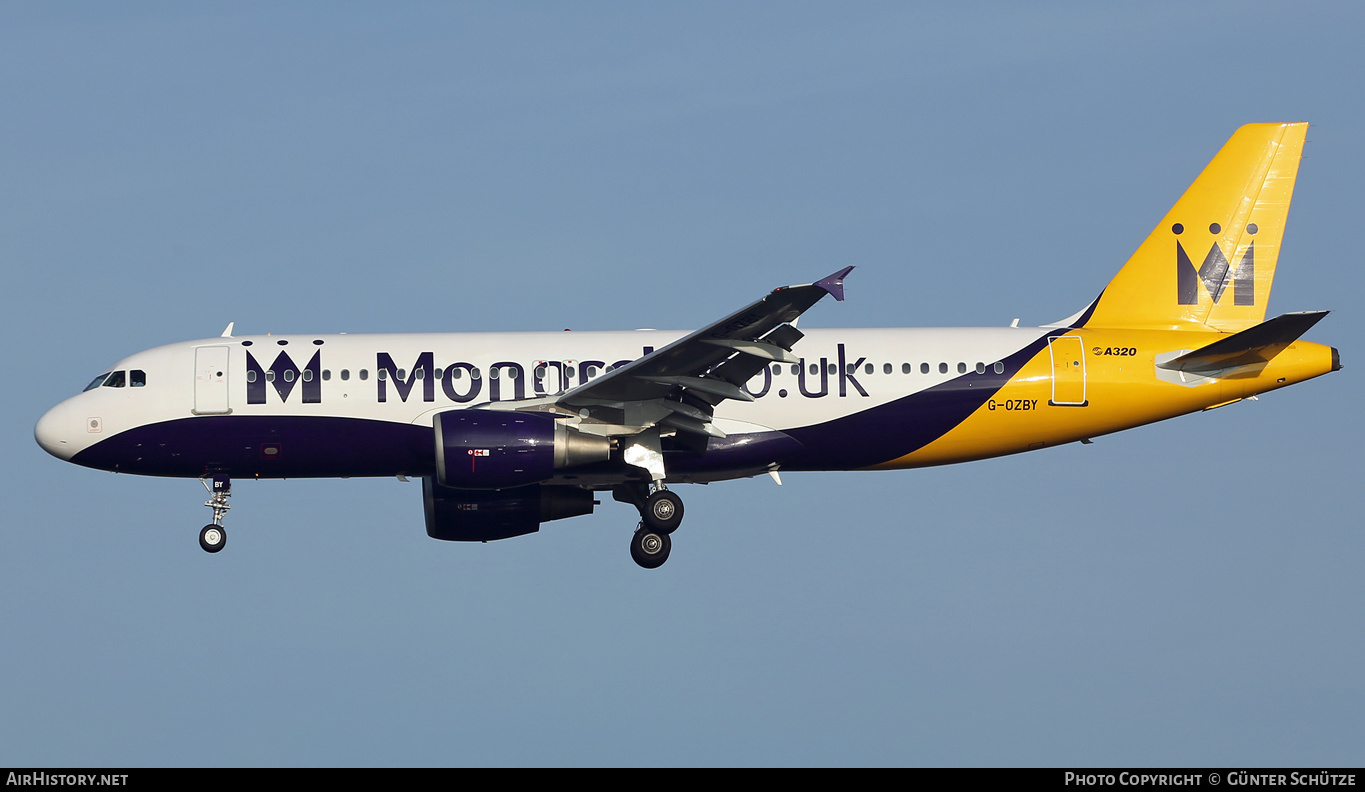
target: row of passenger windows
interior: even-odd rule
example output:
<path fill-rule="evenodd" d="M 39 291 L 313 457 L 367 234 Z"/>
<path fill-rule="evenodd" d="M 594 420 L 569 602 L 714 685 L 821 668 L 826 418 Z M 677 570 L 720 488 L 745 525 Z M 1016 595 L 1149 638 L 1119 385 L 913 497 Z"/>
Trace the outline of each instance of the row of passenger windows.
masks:
<path fill-rule="evenodd" d="M 470 378 L 477 380 L 483 376 L 479 368 L 473 367 L 455 366 L 448 372 L 453 379 L 461 379 L 467 371 Z M 281 376 L 285 382 L 293 382 L 296 377 L 294 369 L 286 369 Z M 875 364 L 868 363 L 863 365 L 863 375 L 874 375 L 878 369 Z M 537 366 L 533 373 L 535 377 L 543 379 L 549 372 L 545 366 Z M 516 380 L 521 372 L 515 367 L 506 367 L 506 377 Z M 936 367 L 939 374 L 947 374 L 951 370 L 948 362 L 938 362 Z M 987 373 L 988 365 L 977 361 L 973 369 L 978 375 Z M 303 370 L 298 377 L 305 382 L 311 382 L 313 378 L 312 370 Z M 964 375 L 969 370 L 967 362 L 956 362 L 956 372 Z M 929 374 L 934 369 L 928 361 L 919 365 L 920 374 Z M 997 374 L 1004 373 L 1004 363 L 995 362 L 988 367 Z M 351 370 L 342 368 L 339 372 L 339 380 L 347 381 L 351 380 Z M 913 374 L 914 366 L 910 363 L 902 363 L 900 369 L 902 374 Z M 883 374 L 889 375 L 894 373 L 894 364 L 887 362 L 881 368 Z M 597 367 L 589 365 L 585 370 L 585 375 L 589 378 L 597 376 Z M 838 374 L 837 364 L 827 363 L 826 370 L 827 375 Z M 488 372 L 491 379 L 498 379 L 503 368 L 495 367 Z M 812 363 L 809 367 L 809 374 L 816 375 L 820 374 L 820 364 Z M 268 370 L 263 373 L 266 382 L 275 382 L 275 372 Z M 322 381 L 331 381 L 333 371 L 324 369 L 321 374 Z M 369 370 L 361 369 L 357 373 L 359 380 L 369 380 Z M 257 382 L 257 372 L 248 370 L 246 377 L 248 382 Z M 854 364 L 847 364 L 845 373 L 852 375 L 859 374 Z M 426 369 L 417 369 L 414 373 L 416 380 L 425 379 Z M 407 380 L 407 370 L 399 369 L 395 373 L 398 379 Z M 379 380 L 387 379 L 387 369 L 381 369 L 376 372 Z M 783 365 L 772 365 L 772 374 L 777 375 L 782 373 Z M 564 366 L 564 371 L 570 379 L 574 376 L 573 366 Z M 800 365 L 792 364 L 789 371 L 794 375 L 800 374 Z M 119 378 L 117 385 L 103 384 L 114 387 L 122 387 L 122 372 L 114 372 Z M 144 378 L 132 383 L 134 387 L 146 384 Z M 98 386 L 102 380 L 96 380 L 87 389 Z M 613 366 L 605 366 L 603 371 L 611 371 Z M 143 372 L 135 371 L 135 375 L 141 376 Z"/>
<path fill-rule="evenodd" d="M 472 379 L 482 379 L 482 371 L 476 367 L 457 366 L 449 373 L 453 379 L 461 379 L 467 374 Z M 520 376 L 520 369 L 505 366 L 505 376 L 514 380 Z M 314 376 L 312 370 L 304 370 L 297 375 L 297 379 L 310 383 Z M 296 378 L 294 369 L 286 369 L 282 374 L 282 379 L 287 382 L 293 382 Z M 338 372 L 339 380 L 350 381 L 352 373 L 349 369 L 343 369 Z M 504 368 L 492 368 L 489 373 L 490 379 L 499 379 Z M 321 373 L 321 380 L 330 382 L 334 372 L 325 368 Z M 585 375 L 590 378 L 596 376 L 598 372 L 596 366 L 588 366 L 585 370 Z M 274 382 L 276 378 L 274 370 L 268 370 L 263 373 L 265 381 Z M 396 369 L 395 374 L 396 379 L 407 380 L 407 369 Z M 359 380 L 368 380 L 369 372 L 366 368 L 355 372 Z M 539 378 L 546 377 L 547 371 L 543 365 L 535 369 L 534 375 Z M 415 379 L 421 380 L 426 378 L 426 369 L 418 369 L 414 371 Z M 257 382 L 257 375 L 254 370 L 248 370 L 246 377 L 248 382 Z M 381 369 L 376 372 L 377 379 L 387 380 L 388 369 Z M 566 367 L 566 372 L 571 378 L 574 374 L 571 367 Z M 437 369 L 435 376 L 440 377 L 445 369 Z M 611 371 L 613 366 L 605 366 L 605 371 Z"/>
<path fill-rule="evenodd" d="M 144 387 L 146 383 L 145 371 L 134 370 L 101 373 L 83 390 L 88 391 L 98 387 Z M 449 373 L 452 378 L 461 379 L 467 371 L 470 379 L 480 379 L 483 373 L 476 367 L 454 366 Z M 296 371 L 287 368 L 282 374 L 284 382 L 293 382 L 296 378 Z M 297 377 L 305 382 L 312 382 L 314 374 L 312 370 L 303 370 Z M 535 367 L 534 377 L 542 379 L 549 373 L 545 365 Z M 506 377 L 515 380 L 519 375 L 519 368 L 506 367 Z M 589 365 L 584 370 L 585 377 L 590 378 L 597 376 L 597 366 Z M 868 363 L 863 365 L 863 374 L 870 375 L 877 373 L 875 364 Z M 348 381 L 352 378 L 350 369 L 340 369 L 339 376 L 340 381 Z M 940 361 L 936 367 L 940 374 L 949 374 L 949 363 Z M 901 363 L 901 374 L 911 374 L 915 368 L 909 363 Z M 930 363 L 924 362 L 919 365 L 920 374 L 929 374 L 932 370 Z M 987 364 L 976 362 L 974 369 L 977 374 L 986 374 Z M 960 375 L 968 372 L 968 363 L 958 361 L 956 368 Z M 996 374 L 1004 373 L 1004 363 L 996 362 L 990 366 Z M 565 364 L 562 369 L 568 378 L 574 377 L 574 366 Z M 267 370 L 263 373 L 266 382 L 275 382 L 275 371 Z M 257 372 L 250 369 L 245 376 L 248 382 L 257 382 Z M 489 378 L 499 379 L 501 367 L 495 367 L 489 370 Z M 892 363 L 883 363 L 882 372 L 889 375 L 895 371 Z M 816 375 L 820 374 L 820 364 L 812 363 L 809 367 L 809 374 Z M 833 375 L 838 373 L 837 364 L 827 364 L 826 374 Z M 357 371 L 359 380 L 368 380 L 369 372 L 366 368 Z M 333 371 L 324 369 L 321 374 L 323 381 L 331 381 Z M 406 369 L 397 369 L 397 379 L 407 380 Z M 790 364 L 790 372 L 794 375 L 801 373 L 799 364 Z M 416 379 L 425 379 L 425 369 L 417 369 L 414 373 Z M 774 375 L 782 374 L 783 366 L 776 364 L 771 367 Z M 858 373 L 854 365 L 848 364 L 845 373 L 852 375 Z M 376 376 L 381 380 L 386 379 L 387 369 L 379 369 Z M 603 371 L 611 371 L 613 366 L 605 366 Z"/>
<path fill-rule="evenodd" d="M 297 375 L 297 379 L 310 383 L 314 377 L 313 370 L 304 370 Z M 294 369 L 286 369 L 281 375 L 284 382 L 294 382 L 296 377 Z M 343 369 L 338 372 L 340 381 L 350 381 L 352 374 L 349 369 Z M 452 378 L 459 379 L 464 375 L 465 368 L 456 366 L 451 373 Z M 264 381 L 273 382 L 277 379 L 274 370 L 268 370 L 264 372 Z M 369 379 L 369 372 L 366 368 L 356 371 L 358 379 L 363 381 Z M 321 373 L 321 380 L 330 381 L 333 375 L 332 370 L 324 369 Z M 248 370 L 246 376 L 247 382 L 257 382 L 257 373 L 253 370 Z M 471 368 L 468 375 L 473 379 L 481 379 L 481 371 L 477 368 Z M 398 369 L 395 373 L 396 379 L 407 380 L 407 369 Z M 506 375 L 511 379 L 517 379 L 519 375 L 518 369 L 509 368 Z M 387 380 L 387 369 L 380 369 L 375 373 L 379 380 Z M 420 380 L 425 379 L 426 369 L 417 369 L 414 373 L 416 379 Z M 489 373 L 492 379 L 499 379 L 499 369 L 495 368 Z M 543 367 L 536 370 L 536 377 L 543 377 L 545 373 Z M 589 367 L 588 376 L 595 376 L 594 367 Z M 440 377 L 442 370 L 438 370 L 436 376 Z"/>
<path fill-rule="evenodd" d="M 877 370 L 876 364 L 868 363 L 863 365 L 863 375 L 874 375 Z M 1004 373 L 1004 362 L 996 362 L 988 367 L 998 375 Z M 933 370 L 930 362 L 924 362 L 919 365 L 919 373 L 928 375 Z M 978 374 L 986 374 L 988 365 L 981 362 L 976 362 L 973 370 Z M 910 363 L 902 363 L 900 369 L 902 374 L 912 374 L 915 367 Z M 938 362 L 937 369 L 940 374 L 949 374 L 949 362 Z M 893 364 L 888 362 L 882 365 L 882 373 L 888 375 L 893 374 L 895 369 Z M 957 373 L 964 374 L 969 371 L 967 362 L 956 362 Z M 820 364 L 810 364 L 809 373 L 814 376 L 820 373 Z M 854 364 L 846 364 L 846 374 L 853 375 L 859 372 Z M 838 365 L 830 363 L 827 367 L 827 373 L 833 375 L 838 373 Z M 772 374 L 782 374 L 783 365 L 772 365 Z M 792 364 L 789 369 L 793 375 L 800 374 L 800 365 Z"/>
<path fill-rule="evenodd" d="M 127 372 L 121 370 L 103 373 L 96 377 L 83 391 L 88 391 L 98 387 L 122 388 L 126 386 L 135 387 L 144 387 L 146 383 L 146 376 L 143 370 L 131 370 Z"/>
<path fill-rule="evenodd" d="M 305 382 L 310 382 L 314 379 L 313 370 L 305 370 L 298 374 L 298 378 Z M 292 369 L 288 369 L 283 372 L 282 379 L 286 382 L 293 382 L 296 378 L 296 372 Z M 246 380 L 252 383 L 256 382 L 258 378 L 255 370 L 248 370 L 246 374 Z M 268 370 L 264 372 L 264 379 L 268 382 L 274 382 L 276 378 L 274 370 Z M 324 371 L 323 379 L 328 379 L 329 372 Z"/>

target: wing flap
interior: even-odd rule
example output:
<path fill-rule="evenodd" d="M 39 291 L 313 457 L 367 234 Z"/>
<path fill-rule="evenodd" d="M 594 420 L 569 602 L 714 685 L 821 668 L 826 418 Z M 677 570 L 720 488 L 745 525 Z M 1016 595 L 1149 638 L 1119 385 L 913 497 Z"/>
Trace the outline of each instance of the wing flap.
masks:
<path fill-rule="evenodd" d="M 792 364 L 800 360 L 790 349 L 804 335 L 789 324 L 828 294 L 841 301 L 844 297 L 843 278 L 854 268 L 850 266 L 813 283 L 778 288 L 763 298 L 672 343 L 562 394 L 555 403 L 569 409 L 589 409 L 606 404 L 622 406 L 629 415 L 633 404 L 642 408 L 649 403 L 664 407 L 668 417 L 654 420 L 682 431 L 724 438 L 724 434 L 710 425 L 714 405 L 726 399 L 754 401 L 741 386 L 772 362 Z M 656 411 L 640 409 L 637 414 L 645 415 Z"/>

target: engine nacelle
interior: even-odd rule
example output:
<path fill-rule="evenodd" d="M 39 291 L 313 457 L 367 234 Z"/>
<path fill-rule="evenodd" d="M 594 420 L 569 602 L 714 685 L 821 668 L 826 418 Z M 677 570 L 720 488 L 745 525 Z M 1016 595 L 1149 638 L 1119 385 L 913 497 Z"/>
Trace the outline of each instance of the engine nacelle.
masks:
<path fill-rule="evenodd" d="M 583 433 L 544 413 L 517 412 L 467 409 L 442 412 L 434 417 L 438 484 L 463 489 L 500 489 L 524 486 L 549 480 L 557 470 L 608 460 L 610 454 L 610 442 L 607 438 Z"/>
<path fill-rule="evenodd" d="M 499 491 L 457 489 L 439 485 L 432 477 L 423 477 L 423 492 L 427 532 L 432 538 L 449 541 L 493 541 L 538 531 L 540 523 L 592 513 L 595 504 L 593 492 L 575 487 L 534 485 Z"/>

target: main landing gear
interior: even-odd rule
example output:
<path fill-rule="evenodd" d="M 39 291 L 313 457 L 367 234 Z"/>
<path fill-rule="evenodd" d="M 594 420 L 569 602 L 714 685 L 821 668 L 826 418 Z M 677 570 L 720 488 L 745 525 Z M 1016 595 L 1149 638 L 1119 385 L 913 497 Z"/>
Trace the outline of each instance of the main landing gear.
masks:
<path fill-rule="evenodd" d="M 226 542 L 226 532 L 222 525 L 224 515 L 230 507 L 226 501 L 231 494 L 230 478 L 224 476 L 202 477 L 201 482 L 210 493 L 210 499 L 204 504 L 213 510 L 213 522 L 200 529 L 199 542 L 202 549 L 210 553 L 216 553 L 222 550 Z"/>
<path fill-rule="evenodd" d="M 614 499 L 634 504 L 640 512 L 641 521 L 631 540 L 631 556 L 638 565 L 647 569 L 657 568 L 667 560 L 671 550 L 671 535 L 681 523 L 684 511 L 682 500 L 678 495 L 664 488 L 662 482 L 649 486 L 638 484 L 622 484 L 613 491 Z"/>
<path fill-rule="evenodd" d="M 660 533 L 647 527 L 642 522 L 632 537 L 630 547 L 632 559 L 641 567 L 647 569 L 653 569 L 662 565 L 667 559 L 671 550 L 671 539 L 668 533 Z"/>

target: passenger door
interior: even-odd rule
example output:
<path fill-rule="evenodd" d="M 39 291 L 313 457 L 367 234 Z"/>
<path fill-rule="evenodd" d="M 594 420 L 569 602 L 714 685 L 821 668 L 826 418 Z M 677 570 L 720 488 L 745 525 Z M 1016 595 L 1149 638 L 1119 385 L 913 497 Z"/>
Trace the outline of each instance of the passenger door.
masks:
<path fill-rule="evenodd" d="M 1064 336 L 1048 338 L 1051 356 L 1053 380 L 1052 397 L 1048 404 L 1055 406 L 1087 406 L 1086 397 L 1085 360 L 1082 339 L 1076 336 Z"/>
<path fill-rule="evenodd" d="M 226 414 L 231 412 L 228 402 L 228 372 L 229 346 L 207 346 L 195 348 L 195 384 L 193 413 L 199 415 Z"/>

